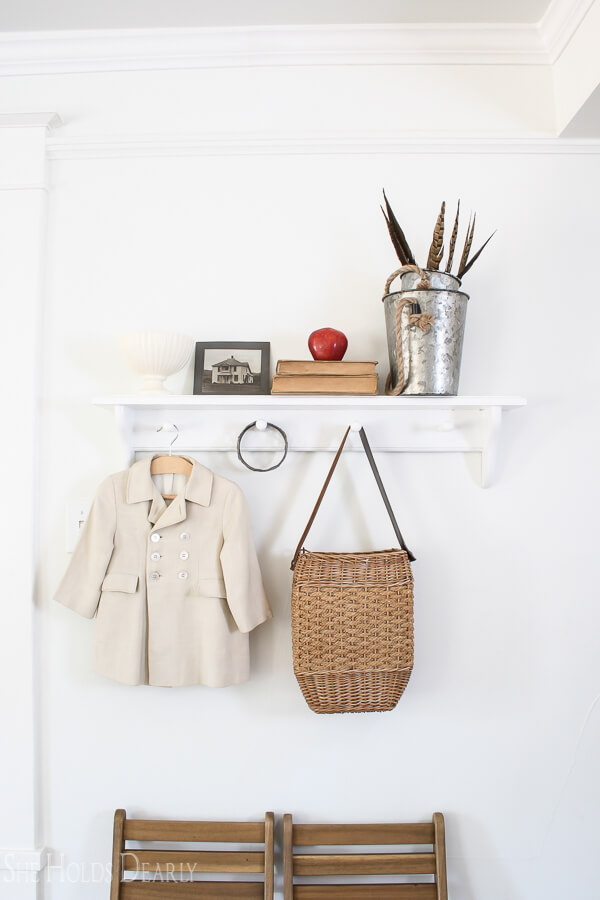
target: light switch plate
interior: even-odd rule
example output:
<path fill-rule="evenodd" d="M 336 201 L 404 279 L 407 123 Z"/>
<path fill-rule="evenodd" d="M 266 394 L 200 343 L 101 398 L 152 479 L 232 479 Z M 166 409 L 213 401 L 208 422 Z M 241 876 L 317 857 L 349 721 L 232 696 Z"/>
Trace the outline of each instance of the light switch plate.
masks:
<path fill-rule="evenodd" d="M 92 501 L 88 498 L 71 501 L 66 506 L 66 552 L 72 553 L 75 547 L 82 529 L 88 516 Z"/>

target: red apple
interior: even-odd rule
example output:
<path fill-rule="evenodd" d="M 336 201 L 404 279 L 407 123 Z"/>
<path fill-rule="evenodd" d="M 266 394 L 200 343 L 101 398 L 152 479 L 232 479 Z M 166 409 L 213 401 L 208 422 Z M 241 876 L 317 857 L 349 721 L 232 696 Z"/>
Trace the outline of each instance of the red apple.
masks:
<path fill-rule="evenodd" d="M 315 360 L 341 360 L 345 354 L 348 344 L 345 334 L 340 331 L 329 327 L 325 327 L 312 332 L 308 339 L 308 345 L 312 355 Z"/>

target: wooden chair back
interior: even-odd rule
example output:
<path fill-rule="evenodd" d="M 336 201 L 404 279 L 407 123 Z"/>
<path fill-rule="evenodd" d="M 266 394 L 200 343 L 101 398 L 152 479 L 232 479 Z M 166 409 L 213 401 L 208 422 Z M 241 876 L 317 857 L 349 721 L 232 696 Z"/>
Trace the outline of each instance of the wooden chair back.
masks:
<path fill-rule="evenodd" d="M 444 817 L 437 811 L 429 823 L 397 824 L 295 825 L 290 814 L 284 815 L 284 900 L 447 900 Z M 404 876 L 402 882 L 366 883 L 364 876 Z M 344 877 L 343 881 L 324 882 L 324 876 Z M 364 850 L 369 845 L 373 847 L 387 846 L 385 852 Z M 360 847 L 360 852 L 339 851 L 343 848 Z M 415 881 L 410 876 L 430 876 L 426 883 L 421 877 Z M 316 848 L 326 847 L 328 852 L 314 852 Z M 359 881 L 352 881 L 352 876 L 363 876 Z M 304 876 L 301 882 L 296 881 L 296 876 Z M 386 852 L 392 844 L 395 848 L 392 852 Z"/>
<path fill-rule="evenodd" d="M 264 821 L 244 822 L 181 821 L 128 819 L 124 809 L 115 811 L 113 841 L 112 872 L 110 900 L 213 900 L 273 900 L 274 851 L 273 813 L 267 811 Z M 160 849 L 152 844 L 176 843 L 247 844 L 254 845 L 251 850 L 193 849 Z M 194 880 L 197 874 L 205 878 L 208 873 L 231 876 L 225 880 Z M 240 875 L 262 874 L 262 880 L 240 880 Z M 127 847 L 129 842 L 143 843 L 143 849 Z M 132 879 L 124 879 L 125 873 L 137 873 Z"/>

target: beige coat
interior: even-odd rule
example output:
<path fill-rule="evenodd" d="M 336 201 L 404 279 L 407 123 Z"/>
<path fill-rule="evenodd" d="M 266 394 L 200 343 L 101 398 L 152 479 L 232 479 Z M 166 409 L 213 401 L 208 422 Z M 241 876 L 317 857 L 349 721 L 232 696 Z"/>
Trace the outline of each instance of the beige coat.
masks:
<path fill-rule="evenodd" d="M 122 683 L 173 686 L 200 684 L 219 687 L 249 679 L 249 632 L 271 616 L 255 552 L 247 504 L 238 486 L 192 460 L 193 469 L 183 488 L 167 506 L 150 473 L 151 458 L 143 458 L 125 471 L 109 476 L 99 488 L 67 570 L 57 590 L 56 600 L 88 618 L 95 616 L 95 670 Z"/>

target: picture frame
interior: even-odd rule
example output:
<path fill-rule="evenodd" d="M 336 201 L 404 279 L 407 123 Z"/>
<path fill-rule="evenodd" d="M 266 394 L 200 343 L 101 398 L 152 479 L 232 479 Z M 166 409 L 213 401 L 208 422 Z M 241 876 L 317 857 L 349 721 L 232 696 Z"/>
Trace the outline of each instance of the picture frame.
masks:
<path fill-rule="evenodd" d="M 270 342 L 218 341 L 196 342 L 195 349 L 194 384 L 193 394 L 239 395 L 270 394 L 271 387 L 270 368 Z"/>

